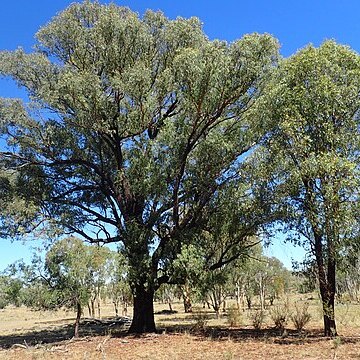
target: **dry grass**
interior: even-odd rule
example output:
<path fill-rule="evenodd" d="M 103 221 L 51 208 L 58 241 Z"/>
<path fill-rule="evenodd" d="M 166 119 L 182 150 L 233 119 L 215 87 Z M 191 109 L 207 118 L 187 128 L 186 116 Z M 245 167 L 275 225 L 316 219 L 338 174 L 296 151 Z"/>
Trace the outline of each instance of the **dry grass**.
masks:
<path fill-rule="evenodd" d="M 109 333 L 107 329 L 90 329 L 83 326 L 80 340 L 75 341 L 71 339 L 72 322 L 74 314 L 67 312 L 50 313 L 46 312 L 38 313 L 22 308 L 18 309 L 10 308 L 0 312 L 0 348 L 0 359 L 14 360 L 23 359 L 77 359 L 120 359 L 124 360 L 137 359 L 157 360 L 174 359 L 215 359 L 274 359 L 278 360 L 299 359 L 335 359 L 339 360 L 360 359 L 360 305 L 341 305 L 337 307 L 338 327 L 341 337 L 335 339 L 323 338 L 321 331 L 321 310 L 317 300 L 310 300 L 312 319 L 305 332 L 299 335 L 291 325 L 287 325 L 287 332 L 282 336 L 272 326 L 270 316 L 266 320 L 263 330 L 254 330 L 251 324 L 250 314 L 244 311 L 241 326 L 229 328 L 225 316 L 218 320 L 210 310 L 202 310 L 202 314 L 207 320 L 205 328 L 200 329 L 195 326 L 197 315 L 183 314 L 180 303 L 174 307 L 179 313 L 171 315 L 156 315 L 157 327 L 162 330 L 162 334 L 156 334 L 140 336 L 129 336 L 119 329 Z M 108 305 L 103 308 L 103 316 L 113 316 L 112 306 Z M 165 305 L 157 304 L 156 311 L 167 309 Z M 14 342 L 20 344 L 13 347 Z"/>

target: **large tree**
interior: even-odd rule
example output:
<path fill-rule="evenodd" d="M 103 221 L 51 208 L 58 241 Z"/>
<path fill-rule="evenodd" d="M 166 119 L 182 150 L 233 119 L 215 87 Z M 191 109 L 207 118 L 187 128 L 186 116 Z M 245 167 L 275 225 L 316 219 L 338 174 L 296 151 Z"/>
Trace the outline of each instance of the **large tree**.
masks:
<path fill-rule="evenodd" d="M 210 41 L 203 33 L 200 22 L 197 18 L 169 20 L 163 14 L 149 11 L 141 18 L 126 8 L 87 1 L 81 4 L 74 4 L 57 16 L 37 33 L 38 42 L 33 53 L 27 54 L 22 50 L 0 53 L 0 73 L 13 78 L 28 91 L 32 103 L 30 108 L 15 100 L 3 100 L 0 109 L 1 138 L 7 142 L 7 148 L 0 153 L 0 168 L 15 171 L 9 191 L 29 209 L 15 223 L 11 203 L 3 207 L 1 222 L 3 234 L 11 236 L 33 232 L 35 228 L 44 229 L 51 225 L 70 233 L 74 233 L 91 242 L 119 242 L 128 260 L 130 282 L 134 297 L 134 315 L 130 332 L 155 332 L 153 309 L 153 292 L 170 278 L 166 268 L 180 251 L 182 243 L 191 241 L 204 228 L 222 201 L 221 193 L 227 191 L 229 182 L 242 181 L 238 168 L 245 156 L 264 135 L 264 126 L 245 115 L 263 88 L 264 78 L 277 60 L 278 42 L 269 35 L 252 34 L 230 44 L 223 41 Z M 244 185 L 242 196 L 251 196 L 249 188 Z M 259 227 L 259 221 L 254 221 L 253 228 Z"/>
<path fill-rule="evenodd" d="M 266 149 L 262 154 L 262 162 L 268 174 L 272 174 L 274 184 L 279 192 L 279 206 L 283 206 L 287 232 L 293 239 L 307 248 L 315 258 L 324 316 L 324 335 L 332 336 L 336 334 L 336 329 L 334 309 L 335 293 L 336 265 L 345 247 L 357 241 L 359 237 L 358 228 L 359 185 L 360 113 L 360 56 L 347 47 L 339 45 L 332 41 L 327 41 L 318 48 L 309 45 L 288 59 L 283 61 L 277 74 L 269 84 L 263 100 L 257 109 L 259 116 L 266 118 L 274 123 L 274 129 L 268 140 Z"/>

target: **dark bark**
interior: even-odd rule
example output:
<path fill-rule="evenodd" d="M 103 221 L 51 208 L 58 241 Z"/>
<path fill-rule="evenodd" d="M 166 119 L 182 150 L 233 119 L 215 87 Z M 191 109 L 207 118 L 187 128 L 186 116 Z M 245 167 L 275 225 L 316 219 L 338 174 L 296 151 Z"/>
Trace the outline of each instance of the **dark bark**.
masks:
<path fill-rule="evenodd" d="M 113 301 L 114 308 L 116 317 L 118 317 L 118 302 L 117 301 Z"/>
<path fill-rule="evenodd" d="M 325 270 L 325 266 L 323 258 L 323 247 L 320 235 L 315 231 L 314 233 L 315 245 L 314 243 L 315 252 L 319 281 L 319 285 L 322 304 L 323 311 L 324 331 L 324 335 L 332 337 L 337 336 L 335 317 L 335 286 L 336 276 L 335 274 L 336 270 L 335 259 L 332 253 L 331 248 L 331 244 L 328 244 L 328 254 L 327 271 Z"/>
<path fill-rule="evenodd" d="M 95 318 L 95 299 L 91 299 L 91 312 L 92 316 L 90 317 Z"/>
<path fill-rule="evenodd" d="M 77 312 L 75 324 L 74 331 L 74 336 L 76 339 L 79 335 L 79 329 L 81 316 L 82 312 L 82 308 L 80 302 L 77 302 L 76 306 L 77 308 Z"/>
<path fill-rule="evenodd" d="M 129 333 L 152 333 L 156 332 L 155 322 L 154 317 L 154 309 L 153 305 L 154 289 L 146 289 L 141 285 L 137 285 L 134 290 L 134 306 L 133 319 L 131 325 L 129 329 Z"/>
<path fill-rule="evenodd" d="M 246 300 L 248 309 L 251 310 L 252 306 L 252 298 L 250 296 L 246 296 Z"/>
<path fill-rule="evenodd" d="M 97 301 L 98 314 L 98 318 L 101 319 L 101 300 L 99 295 Z"/>

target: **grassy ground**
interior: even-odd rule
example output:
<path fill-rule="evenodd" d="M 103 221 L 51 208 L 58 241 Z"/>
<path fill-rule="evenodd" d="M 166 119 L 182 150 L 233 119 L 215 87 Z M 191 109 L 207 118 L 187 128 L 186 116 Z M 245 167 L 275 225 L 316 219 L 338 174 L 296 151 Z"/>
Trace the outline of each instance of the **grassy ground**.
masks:
<path fill-rule="evenodd" d="M 176 314 L 156 314 L 156 321 L 161 333 L 141 336 L 129 336 L 120 328 L 113 328 L 83 324 L 79 341 L 71 339 L 74 314 L 70 312 L 33 312 L 24 308 L 8 308 L 0 311 L 0 359 L 16 360 L 21 359 L 120 359 L 124 360 L 137 359 L 159 360 L 168 359 L 275 359 L 279 360 L 298 359 L 360 359 L 360 305 L 337 305 L 338 329 L 340 336 L 334 339 L 324 338 L 322 334 L 321 311 L 317 300 L 301 299 L 309 301 L 312 318 L 303 333 L 299 334 L 291 323 L 287 324 L 285 333 L 275 330 L 269 314 L 261 330 L 255 330 L 251 324 L 252 312 L 241 312 L 238 326 L 229 327 L 227 315 L 217 319 L 211 311 L 200 308 L 193 314 L 184 314 L 180 304 L 175 304 Z M 102 317 L 113 316 L 113 311 L 110 304 L 102 307 Z M 156 312 L 167 309 L 166 305 L 156 304 Z"/>

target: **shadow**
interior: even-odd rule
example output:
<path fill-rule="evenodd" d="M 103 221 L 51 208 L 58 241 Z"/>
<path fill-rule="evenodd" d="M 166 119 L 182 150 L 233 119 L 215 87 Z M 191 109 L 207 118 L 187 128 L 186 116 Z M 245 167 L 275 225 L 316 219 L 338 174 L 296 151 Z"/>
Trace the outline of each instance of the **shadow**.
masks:
<path fill-rule="evenodd" d="M 275 328 L 266 328 L 258 330 L 251 328 L 230 328 L 217 326 L 215 327 L 205 327 L 204 329 L 200 329 L 192 325 L 178 325 L 172 326 L 171 325 L 163 327 L 162 331 L 168 334 L 182 333 L 186 333 L 197 338 L 198 341 L 204 341 L 210 339 L 214 341 L 226 341 L 230 340 L 236 342 L 247 341 L 247 340 L 284 345 L 303 345 L 307 344 L 327 342 L 333 338 L 323 336 L 322 330 L 316 329 L 312 329 L 299 333 L 297 330 L 287 329 L 283 332 Z M 353 344 L 360 343 L 360 336 L 339 336 L 341 343 L 345 344 L 346 343 Z"/>
<path fill-rule="evenodd" d="M 179 323 L 186 321 L 196 321 L 198 317 L 200 317 L 207 321 L 210 320 L 216 320 L 217 318 L 216 314 L 214 312 L 203 310 L 199 311 L 194 311 L 187 313 L 183 313 L 183 315 L 181 316 L 161 317 L 157 317 L 158 322 L 181 322 Z M 169 315 L 166 313 L 162 313 L 158 312 L 154 314 L 157 315 Z M 220 316 L 223 318 L 227 318 L 227 313 L 226 315 L 225 313 Z"/>
<path fill-rule="evenodd" d="M 60 326 L 55 329 L 50 329 L 35 331 L 37 330 L 31 330 L 20 334 L 0 335 L 0 349 L 7 349 L 17 344 L 28 347 L 33 346 L 51 344 L 53 345 L 73 338 L 74 332 L 74 324 L 69 324 Z M 117 333 L 122 333 L 125 335 L 130 322 L 128 319 L 116 318 L 106 318 L 101 320 L 84 318 L 80 323 L 79 334 L 79 338 L 83 338 L 91 336 L 103 336 L 109 334 L 113 331 Z M 52 323 L 57 323 L 60 321 L 57 320 Z"/>
<path fill-rule="evenodd" d="M 175 310 L 171 310 L 163 309 L 165 310 L 158 311 L 153 314 L 158 315 L 170 315 L 178 313 L 179 312 Z"/>
<path fill-rule="evenodd" d="M 167 325 L 162 324 L 158 329 L 158 333 L 163 333 L 169 335 L 187 334 L 194 337 L 198 341 L 206 341 L 210 339 L 213 341 L 226 341 L 230 340 L 236 342 L 253 341 L 283 345 L 302 345 L 326 342 L 332 339 L 324 336 L 320 329 L 311 329 L 301 333 L 288 329 L 284 333 L 274 328 L 266 328 L 258 330 L 249 327 L 229 328 L 225 326 L 206 326 L 202 328 L 197 327 L 196 324 L 185 324 Z M 73 338 L 74 324 L 69 324 L 52 329 L 36 331 L 32 330 L 21 334 L 0 336 L 0 349 L 7 349 L 17 344 L 21 346 L 56 345 Z M 79 332 L 79 339 L 83 338 L 108 335 L 115 337 L 139 337 L 148 336 L 145 334 L 136 335 L 126 333 L 130 324 L 130 319 L 120 318 L 108 318 L 100 320 L 84 318 L 81 322 Z M 354 344 L 360 343 L 360 336 L 339 336 L 341 343 Z"/>

